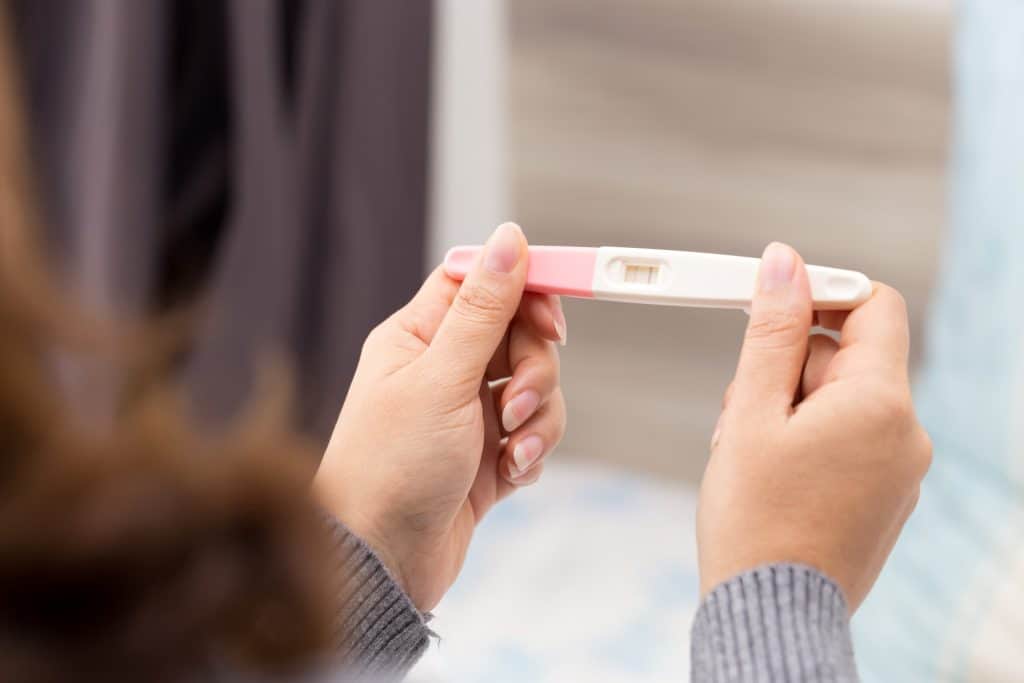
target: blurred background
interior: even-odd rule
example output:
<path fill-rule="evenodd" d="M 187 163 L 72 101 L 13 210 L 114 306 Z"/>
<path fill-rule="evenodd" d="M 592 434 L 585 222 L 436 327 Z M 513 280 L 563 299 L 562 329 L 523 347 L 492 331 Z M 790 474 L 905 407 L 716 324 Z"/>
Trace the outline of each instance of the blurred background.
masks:
<path fill-rule="evenodd" d="M 935 444 L 935 461 L 917 510 L 854 626 L 863 681 L 1005 682 L 1024 680 L 1017 653 L 1024 626 L 1024 420 L 1024 318 L 1007 314 L 1024 301 L 1024 4 L 1017 0 L 379 0 L 12 0 L 46 226 L 68 283 L 87 305 L 135 318 L 202 301 L 204 316 L 170 373 L 190 390 L 199 417 L 215 425 L 236 412 L 269 348 L 295 359 L 300 429 L 326 442 L 368 330 L 403 303 L 453 244 L 481 243 L 502 220 L 519 221 L 533 244 L 646 247 L 758 255 L 770 240 L 790 242 L 810 263 L 854 269 L 899 288 L 907 298 L 914 336 L 915 402 Z M 443 637 L 413 674 L 413 681 L 655 682 L 687 678 L 689 627 L 698 603 L 694 530 L 697 485 L 723 393 L 732 376 L 746 319 L 741 313 L 567 300 L 568 342 L 562 361 L 570 430 L 537 484 L 502 502 L 480 526 L 463 572 L 431 624 Z"/>
<path fill-rule="evenodd" d="M 951 3 L 944 0 L 629 0 L 442 0 L 409 2 L 358 0 L 257 0 L 246 2 L 183 0 L 13 0 L 47 225 L 69 280 L 87 304 L 116 315 L 141 316 L 203 299 L 208 314 L 176 370 L 191 388 L 198 414 L 216 424 L 233 414 L 249 391 L 254 369 L 269 348 L 295 359 L 301 427 L 322 442 L 330 433 L 366 332 L 403 303 L 453 244 L 481 242 L 502 220 L 518 221 L 533 244 L 644 247 L 758 255 L 769 241 L 788 241 L 811 263 L 860 270 L 905 292 L 916 334 L 921 332 L 945 220 L 945 167 L 951 108 Z M 570 411 L 569 431 L 557 459 L 610 464 L 672 480 L 696 482 L 746 321 L 742 313 L 566 301 L 570 343 L 564 354 L 564 383 Z"/>
<path fill-rule="evenodd" d="M 443 138 L 445 142 L 473 148 L 439 153 L 468 155 L 454 195 L 489 199 L 469 216 L 435 216 L 436 260 L 445 246 L 462 240 L 483 241 L 492 225 L 503 219 L 519 221 L 532 243 L 681 249 L 756 256 L 773 239 L 793 244 L 810 263 L 860 270 L 903 291 L 908 301 L 915 333 L 921 332 L 945 221 L 945 169 L 950 111 L 950 3 L 943 0 L 774 0 L 770 2 L 723 2 L 712 0 L 531 0 L 468 2 L 442 1 L 441 63 L 462 87 L 462 117 L 480 116 L 476 136 Z M 732 375 L 745 319 L 740 313 L 566 300 L 570 342 L 564 353 L 564 381 L 570 409 L 569 430 L 558 457 L 598 460 L 667 477 L 697 481 L 722 394 Z M 450 60 L 444 50 L 472 50 L 474 59 Z M 466 84 L 469 69 L 478 69 L 483 89 Z M 469 36 L 463 46 L 459 25 Z"/>

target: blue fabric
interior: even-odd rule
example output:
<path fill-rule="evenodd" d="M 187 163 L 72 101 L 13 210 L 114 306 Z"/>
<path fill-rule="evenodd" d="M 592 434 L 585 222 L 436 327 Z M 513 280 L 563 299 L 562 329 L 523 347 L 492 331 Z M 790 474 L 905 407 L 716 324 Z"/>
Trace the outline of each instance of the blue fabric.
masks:
<path fill-rule="evenodd" d="M 1024 458 L 1018 423 L 1023 420 L 1024 304 L 1024 3 L 1020 0 L 972 0 L 958 5 L 955 57 L 956 93 L 951 202 L 951 227 L 927 340 L 927 359 L 916 388 L 919 412 L 935 442 L 935 463 L 923 489 L 921 501 L 874 593 L 855 619 L 856 644 L 864 681 L 929 681 L 1024 680 L 1024 668 L 1012 669 L 1020 653 L 1006 652 L 1004 660 L 977 640 L 999 627 L 1001 584 L 1011 578 L 1014 555 L 1024 543 L 1022 474 Z M 997 670 L 1010 678 L 991 678 Z"/>
<path fill-rule="evenodd" d="M 562 683 L 569 680 L 591 683 L 639 683 L 687 680 L 689 669 L 688 633 L 699 602 L 695 535 L 696 491 L 639 475 L 558 458 L 545 465 L 543 485 L 525 488 L 495 508 L 479 528 L 460 579 L 435 612 L 434 627 L 442 637 L 439 648 L 431 648 L 407 682 Z"/>

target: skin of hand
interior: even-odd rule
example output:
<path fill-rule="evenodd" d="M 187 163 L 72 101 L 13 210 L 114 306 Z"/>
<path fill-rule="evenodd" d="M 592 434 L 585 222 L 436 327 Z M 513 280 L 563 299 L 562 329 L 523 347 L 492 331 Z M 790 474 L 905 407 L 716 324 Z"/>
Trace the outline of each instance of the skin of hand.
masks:
<path fill-rule="evenodd" d="M 791 562 L 812 566 L 836 581 L 844 592 L 851 615 L 867 596 L 917 501 L 922 480 L 931 463 L 931 441 L 915 417 L 908 378 L 909 331 L 905 303 L 897 291 L 876 282 L 871 299 L 849 313 L 818 313 L 818 324 L 841 332 L 839 343 L 826 335 L 809 336 L 814 318 L 809 283 L 803 262 L 793 249 L 777 243 L 766 248 L 736 375 L 726 397 L 701 487 L 698 514 L 698 545 L 702 595 L 734 576 L 763 564 Z"/>
<path fill-rule="evenodd" d="M 558 444 L 564 434 L 566 410 L 559 382 L 559 359 L 556 342 L 565 340 L 565 320 L 558 297 L 524 293 L 528 257 L 526 240 L 516 224 L 504 224 L 490 237 L 479 260 L 461 285 L 437 268 L 407 305 L 372 331 L 365 343 L 355 376 L 312 488 L 322 506 L 372 547 L 421 611 L 432 609 L 459 575 L 475 526 L 497 501 L 541 476 L 544 456 Z"/>

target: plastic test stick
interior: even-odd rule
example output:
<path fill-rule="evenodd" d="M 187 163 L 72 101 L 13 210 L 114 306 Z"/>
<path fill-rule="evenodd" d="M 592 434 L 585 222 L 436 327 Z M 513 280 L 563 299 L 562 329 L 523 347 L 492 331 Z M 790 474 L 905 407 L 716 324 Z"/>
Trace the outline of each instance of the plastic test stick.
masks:
<path fill-rule="evenodd" d="M 612 301 L 696 307 L 749 309 L 755 288 L 760 259 L 727 255 L 680 251 L 606 247 L 530 246 L 526 287 L 527 291 Z M 871 297 L 872 284 L 864 274 L 854 271 L 810 265 L 807 268 L 815 310 L 851 310 Z M 445 270 L 453 279 L 462 280 L 479 257 L 482 246 L 462 246 L 450 249 L 445 260 Z"/>

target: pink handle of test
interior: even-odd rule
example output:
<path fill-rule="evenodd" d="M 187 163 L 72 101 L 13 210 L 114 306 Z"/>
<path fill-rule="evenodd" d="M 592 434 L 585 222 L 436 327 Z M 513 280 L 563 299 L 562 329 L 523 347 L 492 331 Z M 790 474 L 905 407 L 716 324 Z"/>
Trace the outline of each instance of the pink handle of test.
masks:
<path fill-rule="evenodd" d="M 552 294 L 588 298 L 593 298 L 593 282 L 598 248 L 547 246 L 530 246 L 526 290 L 535 293 Z M 445 258 L 444 265 L 446 273 L 455 280 L 463 280 L 479 258 L 482 251 L 481 246 L 460 246 L 450 250 Z"/>

